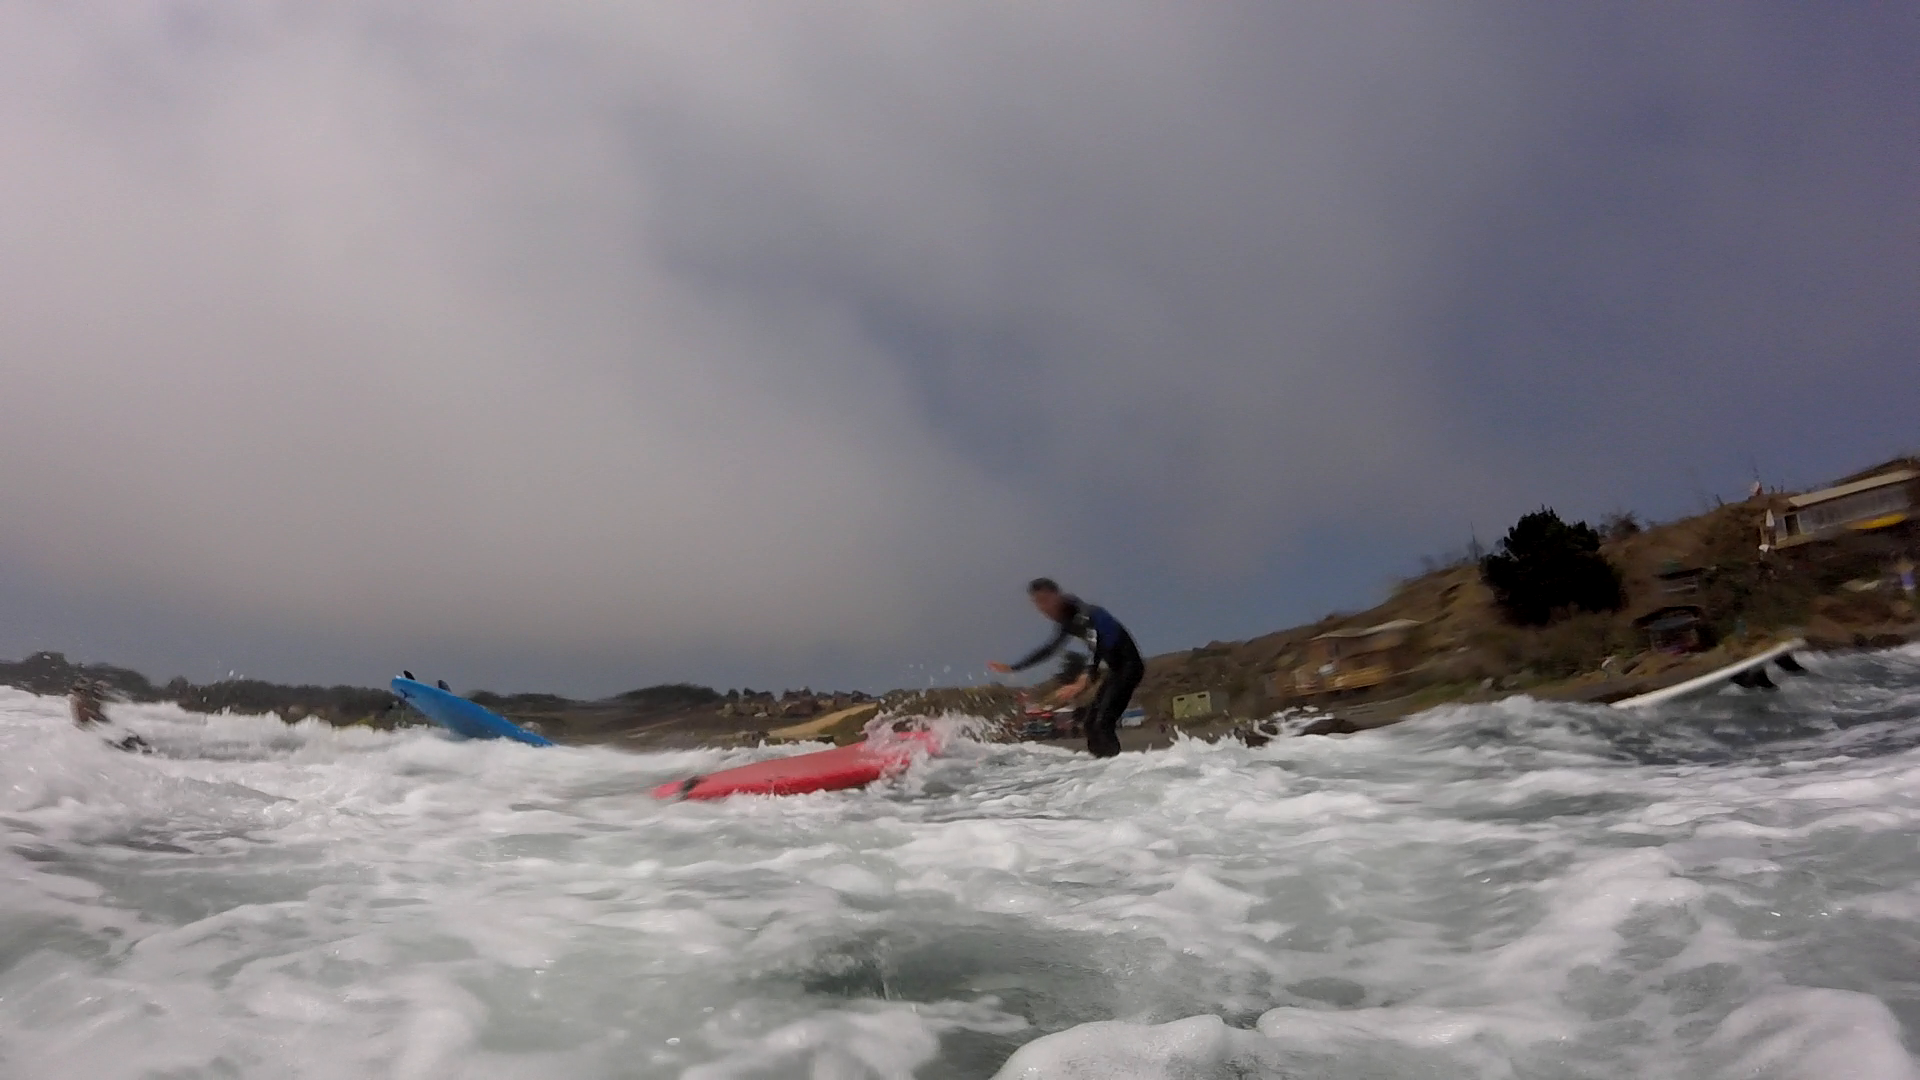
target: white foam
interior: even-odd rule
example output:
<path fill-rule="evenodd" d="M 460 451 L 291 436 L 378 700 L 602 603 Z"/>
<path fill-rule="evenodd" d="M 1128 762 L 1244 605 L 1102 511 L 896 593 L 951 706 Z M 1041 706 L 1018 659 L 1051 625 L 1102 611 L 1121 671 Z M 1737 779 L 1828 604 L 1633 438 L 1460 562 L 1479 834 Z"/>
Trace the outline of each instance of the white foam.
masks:
<path fill-rule="evenodd" d="M 1833 989 L 1798 989 L 1770 994 L 1736 1008 L 1722 1023 L 1705 1047 L 1708 1060 L 1716 1059 L 1719 1074 L 1729 1077 L 1794 1077 L 1809 1080 L 1915 1080 L 1920 1071 L 1903 1046 L 1899 1024 L 1881 1001 L 1866 995 Z"/>
<path fill-rule="evenodd" d="M 1681 730 L 1690 712 L 1641 717 L 1523 700 L 1442 711 L 1411 725 L 1339 739 L 1281 739 L 1261 749 L 1194 743 L 1104 762 L 1051 748 L 968 744 L 962 718 L 938 718 L 947 752 L 865 792 L 675 805 L 647 796 L 663 780 L 806 748 L 632 754 L 453 742 L 425 729 L 388 733 L 120 705 L 112 714 L 161 753 L 124 755 L 67 722 L 64 702 L 0 690 L 0 1076 L 43 1077 L 759 1077 L 1480 1077 L 1562 1075 L 1912 1078 L 1905 1033 L 1920 926 L 1919 751 L 1899 743 L 1920 711 L 1920 655 L 1824 661 L 1790 706 L 1823 708 L 1832 731 L 1765 755 L 1694 761 L 1715 736 Z M 1640 763 L 1621 750 L 1656 738 L 1689 753 Z"/>

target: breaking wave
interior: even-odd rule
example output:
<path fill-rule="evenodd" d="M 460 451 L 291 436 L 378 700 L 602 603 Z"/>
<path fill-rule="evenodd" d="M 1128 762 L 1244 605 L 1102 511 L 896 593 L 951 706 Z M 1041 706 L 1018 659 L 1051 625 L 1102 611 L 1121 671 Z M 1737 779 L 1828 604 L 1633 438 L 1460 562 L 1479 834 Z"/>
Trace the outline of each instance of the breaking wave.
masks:
<path fill-rule="evenodd" d="M 121 754 L 67 723 L 64 702 L 0 689 L 0 1075 L 24 1078 L 786 1078 L 1643 1077 L 1916 1078 L 1907 1043 L 1920 1029 L 1920 650 L 1811 659 L 1812 674 L 1767 697 L 1726 695 L 1642 713 L 1518 701 L 1441 710 L 1396 727 L 1349 737 L 1282 739 L 1261 748 L 1193 743 L 1101 762 L 1057 749 L 967 743 L 865 793 L 664 804 L 646 794 L 665 779 L 742 763 L 771 750 L 632 754 L 597 748 L 537 749 L 121 705 L 112 714 L 157 753 Z"/>

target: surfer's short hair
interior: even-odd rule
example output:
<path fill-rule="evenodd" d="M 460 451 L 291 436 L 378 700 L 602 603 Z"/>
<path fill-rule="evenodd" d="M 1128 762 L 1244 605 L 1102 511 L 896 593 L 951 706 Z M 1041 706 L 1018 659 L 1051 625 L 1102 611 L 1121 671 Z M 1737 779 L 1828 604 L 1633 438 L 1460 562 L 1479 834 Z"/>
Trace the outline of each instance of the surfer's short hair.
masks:
<path fill-rule="evenodd" d="M 1057 593 L 1061 592 L 1060 586 L 1052 578 L 1040 577 L 1032 580 L 1027 587 L 1030 594 L 1043 593 Z"/>

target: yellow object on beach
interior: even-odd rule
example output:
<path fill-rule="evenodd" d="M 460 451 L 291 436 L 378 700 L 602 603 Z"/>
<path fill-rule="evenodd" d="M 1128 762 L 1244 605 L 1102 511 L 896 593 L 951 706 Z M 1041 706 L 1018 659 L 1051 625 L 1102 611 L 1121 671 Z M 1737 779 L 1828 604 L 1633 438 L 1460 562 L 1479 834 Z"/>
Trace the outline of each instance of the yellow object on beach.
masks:
<path fill-rule="evenodd" d="M 768 732 L 767 738 L 777 740 L 799 740 L 813 738 L 827 733 L 830 729 L 851 718 L 863 713 L 877 711 L 879 703 L 868 703 L 831 713 L 804 723 Z"/>

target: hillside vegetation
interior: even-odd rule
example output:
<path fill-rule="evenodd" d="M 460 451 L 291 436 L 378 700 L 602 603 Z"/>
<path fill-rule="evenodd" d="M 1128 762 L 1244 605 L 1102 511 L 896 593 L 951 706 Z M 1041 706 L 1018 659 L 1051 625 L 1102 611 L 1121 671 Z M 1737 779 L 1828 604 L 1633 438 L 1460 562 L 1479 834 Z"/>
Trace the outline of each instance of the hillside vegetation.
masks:
<path fill-rule="evenodd" d="M 1311 702 L 1365 726 L 1449 701 L 1484 699 L 1517 690 L 1548 697 L 1611 701 L 1793 633 L 1820 647 L 1885 645 L 1908 639 L 1916 629 L 1912 599 L 1884 585 L 1889 566 L 1920 551 L 1920 534 L 1912 522 L 1767 554 L 1760 551 L 1757 528 L 1767 496 L 1672 522 L 1645 526 L 1621 514 L 1595 528 L 1542 510 L 1521 519 L 1495 552 L 1480 560 L 1462 558 L 1401 583 L 1380 605 L 1238 642 L 1220 642 L 1151 658 L 1136 702 L 1148 708 L 1154 738 L 1165 741 L 1175 695 L 1210 690 L 1229 703 L 1226 717 L 1203 718 L 1202 729 Z M 556 695 L 471 692 L 472 699 L 561 740 L 657 746 L 750 742 L 818 716 L 845 715 L 823 738 L 857 739 L 866 713 L 852 707 L 877 700 L 882 715 L 967 714 L 1001 720 L 1018 714 L 1023 697 L 1006 687 L 932 689 L 884 694 L 733 691 L 676 683 L 641 688 L 598 701 L 577 701 Z M 389 726 L 422 722 L 383 688 L 287 686 L 251 680 L 156 685 L 138 672 L 110 665 L 73 663 L 59 653 L 43 652 L 0 667 L 0 682 L 45 694 L 64 694 L 78 681 L 92 682 L 122 701 L 171 701 L 200 712 L 275 713 L 286 719 Z M 1398 621 L 1414 622 L 1408 657 L 1390 680 L 1363 690 L 1305 699 L 1282 677 L 1304 662 L 1317 635 Z M 1699 609 L 1714 649 L 1703 657 L 1681 657 L 1652 650 L 1636 619 L 1671 603 Z"/>
<path fill-rule="evenodd" d="M 1261 716 L 1297 700 L 1274 692 L 1269 676 L 1300 660 L 1310 639 L 1331 630 L 1417 619 L 1417 660 L 1403 675 L 1378 689 L 1319 701 L 1347 713 L 1399 712 L 1519 690 L 1542 696 L 1607 700 L 1638 692 L 1675 668 L 1701 666 L 1786 635 L 1805 636 L 1815 647 L 1882 646 L 1906 640 L 1916 631 L 1913 602 L 1890 587 L 1861 587 L 1884 582 L 1890 565 L 1920 551 L 1920 534 L 1912 523 L 1771 553 L 1760 552 L 1758 524 L 1767 504 L 1764 496 L 1670 523 L 1644 526 L 1624 517 L 1602 532 L 1567 525 L 1617 576 L 1619 595 L 1608 597 L 1612 584 L 1589 564 L 1576 588 L 1590 601 L 1548 611 L 1533 605 L 1517 615 L 1504 611 L 1482 565 L 1462 559 L 1401 583 L 1382 605 L 1239 642 L 1224 642 L 1152 658 L 1140 696 L 1156 715 L 1169 715 L 1172 696 L 1200 690 L 1224 691 L 1239 717 Z M 1718 647 L 1700 660 L 1654 653 L 1633 620 L 1669 603 L 1698 607 Z M 1685 594 L 1671 595 L 1663 573 L 1698 570 Z M 1528 530 L 1532 540 L 1551 530 L 1536 520 Z M 1488 560 L 1500 568 L 1498 551 Z"/>

